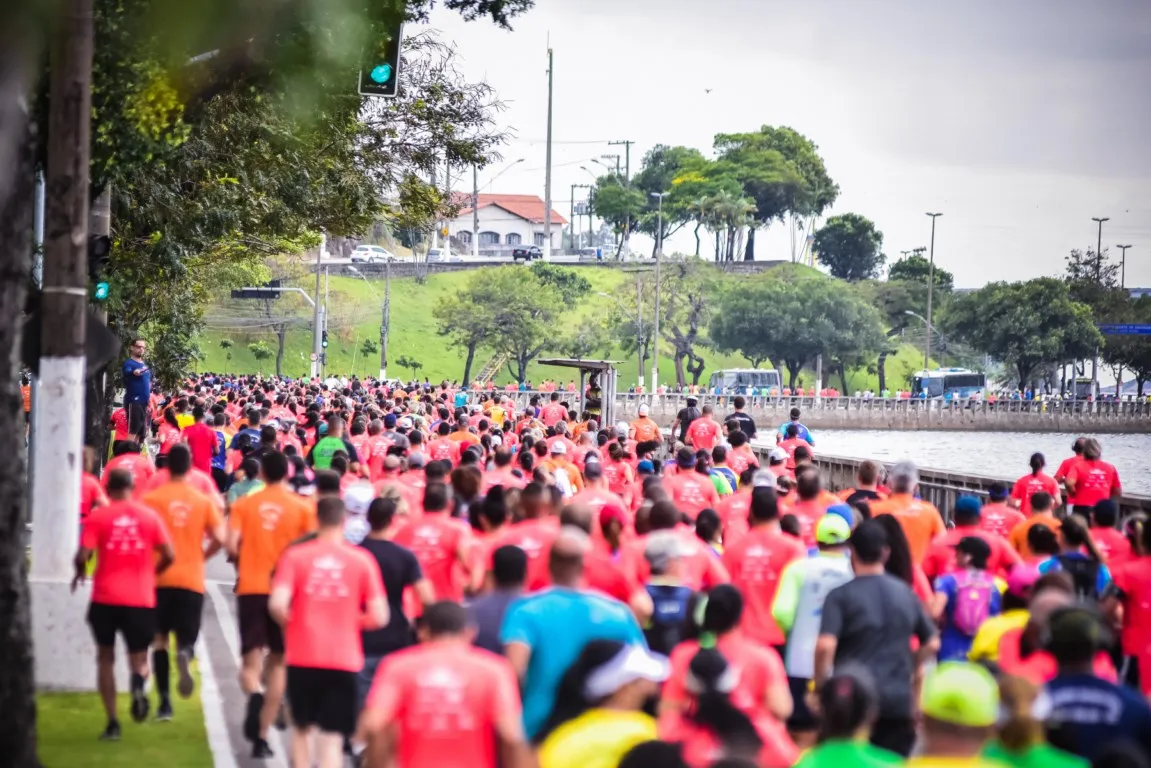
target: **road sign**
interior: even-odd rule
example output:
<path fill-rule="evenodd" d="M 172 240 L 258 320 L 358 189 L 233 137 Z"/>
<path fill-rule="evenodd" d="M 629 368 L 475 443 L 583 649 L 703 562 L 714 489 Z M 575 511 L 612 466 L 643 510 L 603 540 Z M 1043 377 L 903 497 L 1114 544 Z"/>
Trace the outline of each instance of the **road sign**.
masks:
<path fill-rule="evenodd" d="M 314 352 L 310 354 L 310 359 L 313 363 L 314 362 L 318 360 L 318 355 Z"/>
<path fill-rule="evenodd" d="M 1103 324 L 1099 326 L 1100 332 L 1105 335 L 1151 335 L 1151 324 Z"/>

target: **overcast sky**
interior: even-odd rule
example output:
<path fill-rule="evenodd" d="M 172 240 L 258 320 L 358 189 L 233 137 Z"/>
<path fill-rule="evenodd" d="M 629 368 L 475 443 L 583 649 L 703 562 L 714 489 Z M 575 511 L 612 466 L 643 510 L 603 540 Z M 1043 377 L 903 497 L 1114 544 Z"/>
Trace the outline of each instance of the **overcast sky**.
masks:
<path fill-rule="evenodd" d="M 465 73 L 490 83 L 508 105 L 500 121 L 517 136 L 503 151 L 505 159 L 481 173 L 481 187 L 510 162 L 524 157 L 487 191 L 543 194 L 546 123 L 546 51 L 549 34 L 555 57 L 553 196 L 556 209 L 567 216 L 572 184 L 591 183 L 591 159 L 623 149 L 606 145 L 607 140 L 632 139 L 632 172 L 650 147 L 658 143 L 691 145 L 710 155 L 714 134 L 757 130 L 763 124 L 791 126 L 815 141 L 842 193 L 830 213 L 856 212 L 871 218 L 883 232 L 888 261 L 930 240 L 929 210 L 944 212 L 936 227 L 936 262 L 955 273 L 957 285 L 972 288 L 993 279 L 1019 279 L 1061 273 L 1067 251 L 1096 244 L 1095 216 L 1110 216 L 1103 230 L 1104 248 L 1128 242 L 1127 285 L 1151 286 L 1151 3 L 1146 0 L 968 0 L 958 3 L 893 0 L 541 0 L 508 32 L 440 10 L 432 23 L 459 47 Z M 758 259 L 790 258 L 788 228 L 777 224 L 759 234 Z M 694 251 L 690 230 L 670 240 L 665 250 Z"/>

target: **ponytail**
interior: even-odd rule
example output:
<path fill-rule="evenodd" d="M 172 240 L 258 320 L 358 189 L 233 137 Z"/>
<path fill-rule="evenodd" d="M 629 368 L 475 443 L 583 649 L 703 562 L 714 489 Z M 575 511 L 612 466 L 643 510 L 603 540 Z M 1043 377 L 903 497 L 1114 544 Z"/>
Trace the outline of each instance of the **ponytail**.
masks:
<path fill-rule="evenodd" d="M 1029 463 L 1031 468 L 1032 476 L 1037 476 L 1046 464 L 1044 455 L 1041 453 L 1035 453 L 1030 457 L 1030 461 Z"/>
<path fill-rule="evenodd" d="M 696 696 L 696 704 L 688 716 L 693 723 L 710 732 L 721 742 L 726 752 L 733 755 L 757 755 L 764 743 L 752 720 L 731 702 L 730 694 L 738 682 L 738 676 L 719 651 L 712 649 L 700 649 L 692 659 L 689 666 L 688 687 Z"/>
<path fill-rule="evenodd" d="M 861 728 L 868 727 L 874 722 L 878 712 L 878 698 L 873 686 L 862 676 L 841 673 L 827 680 L 819 691 L 820 708 L 822 713 L 816 742 L 821 743 L 831 740 L 853 740 Z"/>
<path fill-rule="evenodd" d="M 1007 719 L 1001 721 L 998 730 L 998 738 L 1000 743 L 1008 753 L 1020 754 L 1045 741 L 1045 729 L 1042 721 L 1032 715 L 1033 704 L 1038 694 L 1038 689 L 1025 679 L 1008 675 L 1001 678 L 1000 687 L 1002 710 Z"/>

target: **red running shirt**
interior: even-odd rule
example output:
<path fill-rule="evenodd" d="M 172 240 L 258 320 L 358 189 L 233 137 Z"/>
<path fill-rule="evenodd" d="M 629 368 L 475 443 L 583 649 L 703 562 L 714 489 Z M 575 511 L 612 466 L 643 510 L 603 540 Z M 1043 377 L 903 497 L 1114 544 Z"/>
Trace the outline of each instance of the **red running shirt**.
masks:
<path fill-rule="evenodd" d="M 152 608 L 156 605 L 155 591 L 156 567 L 155 548 L 169 541 L 168 535 L 159 517 L 150 509 L 134 501 L 117 501 L 91 512 L 84 525 L 81 538 L 82 546 L 96 553 L 97 563 L 93 577 L 92 602 L 107 605 Z"/>

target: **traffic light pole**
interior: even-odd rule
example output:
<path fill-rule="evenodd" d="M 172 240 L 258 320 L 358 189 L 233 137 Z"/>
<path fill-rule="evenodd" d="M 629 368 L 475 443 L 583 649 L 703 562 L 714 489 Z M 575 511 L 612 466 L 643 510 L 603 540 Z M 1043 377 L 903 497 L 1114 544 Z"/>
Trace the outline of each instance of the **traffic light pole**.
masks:
<path fill-rule="evenodd" d="M 321 265 L 322 257 L 326 247 L 326 235 L 321 235 L 321 243 L 317 252 L 315 273 L 316 277 L 314 300 L 310 298 L 313 308 L 313 348 L 310 377 L 314 379 L 320 375 L 320 358 L 322 353 L 321 340 L 322 332 L 320 308 L 320 293 Z"/>

